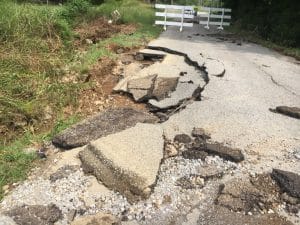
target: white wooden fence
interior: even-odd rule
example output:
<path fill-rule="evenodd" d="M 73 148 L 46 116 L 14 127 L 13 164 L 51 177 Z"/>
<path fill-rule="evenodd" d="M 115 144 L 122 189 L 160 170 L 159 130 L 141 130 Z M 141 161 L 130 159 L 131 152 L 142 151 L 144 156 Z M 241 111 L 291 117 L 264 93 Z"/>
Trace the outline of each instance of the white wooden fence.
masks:
<path fill-rule="evenodd" d="M 219 26 L 218 29 L 222 29 L 223 31 L 223 26 L 229 26 L 230 24 L 231 23 L 227 21 L 231 19 L 231 15 L 225 15 L 231 12 L 231 9 L 223 8 L 216 8 L 206 7 L 202 7 L 201 10 L 202 11 L 197 13 L 200 17 L 200 24 L 205 25 L 205 29 L 209 29 L 209 25 L 215 25 Z M 203 21 L 202 18 L 205 18 Z"/>
<path fill-rule="evenodd" d="M 163 25 L 165 31 L 167 28 L 167 26 L 179 26 L 180 28 L 180 33 L 183 29 L 183 27 L 193 27 L 193 22 L 186 22 L 183 20 L 187 19 L 191 19 L 191 21 L 194 17 L 193 12 L 195 11 L 194 10 L 193 6 L 187 6 L 173 5 L 155 4 L 155 8 L 158 9 L 163 10 L 165 11 L 156 12 L 155 16 L 160 17 L 164 17 L 164 20 L 156 20 L 155 23 L 157 25 Z M 169 18 L 175 19 L 175 20 L 175 21 L 170 21 L 166 20 Z M 176 20 L 180 20 L 180 22 Z"/>

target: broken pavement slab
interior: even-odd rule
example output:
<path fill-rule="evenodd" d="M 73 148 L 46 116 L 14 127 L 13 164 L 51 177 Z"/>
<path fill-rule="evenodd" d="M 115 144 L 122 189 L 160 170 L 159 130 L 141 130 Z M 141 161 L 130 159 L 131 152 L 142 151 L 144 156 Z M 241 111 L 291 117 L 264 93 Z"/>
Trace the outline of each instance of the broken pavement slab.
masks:
<path fill-rule="evenodd" d="M 275 112 L 291 117 L 298 119 L 300 119 L 300 108 L 298 107 L 293 107 L 283 106 L 279 106 L 275 108 L 275 111 L 274 109 L 270 109 L 270 111 Z"/>
<path fill-rule="evenodd" d="M 121 132 L 104 137 L 90 143 L 84 150 L 80 152 L 79 156 L 82 162 L 82 166 L 85 172 L 92 173 L 108 187 L 119 192 L 128 198 L 128 200 L 132 202 L 141 198 L 146 198 L 150 195 L 152 186 L 155 184 L 157 175 L 163 155 L 164 142 L 163 137 L 163 131 L 161 127 L 157 125 L 139 123 L 134 127 L 130 128 Z"/>
<path fill-rule="evenodd" d="M 61 133 L 55 136 L 52 141 L 55 146 L 66 149 L 70 149 L 86 145 L 89 142 L 97 139 L 104 136 L 121 131 L 134 126 L 139 122 L 142 123 L 154 123 L 158 121 L 157 117 L 145 112 L 129 108 L 119 108 L 115 109 L 110 109 L 96 115 L 80 122 L 67 129 Z"/>
<path fill-rule="evenodd" d="M 143 59 L 149 59 L 147 58 L 154 59 L 162 59 L 168 54 L 162 51 L 147 49 L 143 49 L 141 50 L 136 54 L 138 55 L 142 55 L 143 57 Z"/>
<path fill-rule="evenodd" d="M 160 101 L 158 101 L 154 99 L 149 100 L 148 103 L 149 103 L 151 107 L 161 109 L 167 109 L 172 107 L 177 106 L 184 100 L 189 99 L 193 96 L 194 91 L 200 86 L 196 84 L 182 83 L 178 83 L 176 90 L 169 95 L 171 96 Z"/>
<path fill-rule="evenodd" d="M 278 169 L 273 169 L 271 176 L 279 185 L 283 191 L 287 192 L 290 196 L 298 198 L 300 198 L 300 175 L 297 174 L 292 172 L 280 170 Z"/>
<path fill-rule="evenodd" d="M 130 94 L 132 94 L 133 97 L 136 102 L 138 102 L 142 101 L 151 97 L 153 89 L 154 89 L 154 85 L 157 75 L 150 75 L 150 76 L 134 79 L 128 81 L 127 85 L 127 89 Z"/>
<path fill-rule="evenodd" d="M 205 72 L 199 69 L 203 67 L 198 66 L 200 65 L 195 66 L 194 63 L 187 63 L 186 58 L 182 55 L 164 53 L 166 54 L 162 62 L 155 63 L 138 71 L 134 70 L 131 74 L 125 74 L 124 78 L 114 87 L 114 91 L 121 92 L 126 92 L 132 94 L 135 101 L 144 101 L 150 99 L 148 102 L 152 108 L 164 109 L 177 106 L 182 101 L 188 98 L 192 98 L 194 93 L 199 87 L 203 87 L 206 83 L 205 79 L 201 74 Z M 148 82 L 144 82 L 144 78 L 147 81 L 152 81 L 148 78 L 154 74 L 158 74 L 154 82 L 153 80 L 153 89 Z M 155 51 L 153 50 L 147 49 L 144 51 Z"/>

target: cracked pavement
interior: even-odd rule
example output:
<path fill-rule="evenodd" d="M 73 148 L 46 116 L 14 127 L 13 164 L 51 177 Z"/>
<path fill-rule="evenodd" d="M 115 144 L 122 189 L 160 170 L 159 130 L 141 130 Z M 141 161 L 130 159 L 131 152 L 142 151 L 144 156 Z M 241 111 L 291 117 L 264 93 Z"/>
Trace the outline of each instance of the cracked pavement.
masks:
<path fill-rule="evenodd" d="M 217 225 L 226 224 L 290 224 L 273 212 L 262 215 L 253 215 L 233 212 L 214 204 L 219 191 L 219 185 L 231 181 L 236 178 L 246 179 L 254 174 L 269 173 L 274 168 L 300 173 L 299 160 L 292 154 L 300 149 L 300 120 L 279 114 L 270 112 L 268 108 L 274 108 L 279 105 L 300 106 L 300 68 L 294 59 L 279 54 L 271 50 L 252 43 L 245 43 L 241 45 L 231 42 L 217 40 L 214 34 L 220 31 L 214 30 L 207 31 L 195 25 L 193 29 L 186 29 L 181 33 L 175 28 L 170 28 L 157 39 L 149 43 L 149 49 L 164 49 L 188 58 L 197 67 L 207 66 L 208 77 L 203 78 L 208 82 L 201 91 L 201 101 L 190 101 L 185 107 L 176 113 L 172 113 L 167 121 L 156 125 L 162 129 L 166 139 L 173 140 L 176 134 L 191 134 L 194 127 L 203 128 L 211 137 L 211 141 L 223 143 L 231 147 L 242 149 L 246 159 L 240 163 L 234 163 L 214 156 L 209 156 L 204 160 L 188 160 L 178 156 L 162 160 L 154 189 L 149 199 L 135 204 L 130 204 L 120 194 L 107 189 L 92 176 L 86 176 L 79 170 L 68 177 L 57 181 L 57 185 L 41 179 L 37 181 L 30 181 L 18 187 L 16 191 L 5 199 L 0 207 L 9 208 L 20 203 L 37 204 L 47 204 L 54 201 L 65 214 L 75 209 L 79 212 L 83 207 L 86 211 L 84 215 L 95 214 L 101 210 L 123 218 L 122 224 L 126 225 L 149 224 L 153 225 L 182 224 L 188 225 L 201 224 Z M 209 180 L 202 189 L 188 190 L 183 190 L 175 185 L 177 179 L 204 171 L 207 166 L 211 166 L 225 174 L 222 178 Z M 69 163 L 81 164 L 75 155 L 68 156 L 72 151 L 59 153 L 64 160 L 63 166 Z M 278 214 L 287 218 L 295 224 L 299 224 L 299 217 L 285 213 L 283 210 L 278 210 Z M 51 190 L 45 195 L 35 192 L 33 187 L 40 192 L 46 188 Z M 65 219 L 56 224 L 69 224 Z M 130 144 L 126 143 L 126 148 L 132 149 Z M 139 150 L 143 151 L 147 148 L 142 146 Z M 52 164 L 46 174 L 53 169 Z M 134 166 L 141 166 L 138 161 Z M 215 76 L 216 71 L 222 75 Z M 68 201 L 72 197 L 72 202 Z"/>

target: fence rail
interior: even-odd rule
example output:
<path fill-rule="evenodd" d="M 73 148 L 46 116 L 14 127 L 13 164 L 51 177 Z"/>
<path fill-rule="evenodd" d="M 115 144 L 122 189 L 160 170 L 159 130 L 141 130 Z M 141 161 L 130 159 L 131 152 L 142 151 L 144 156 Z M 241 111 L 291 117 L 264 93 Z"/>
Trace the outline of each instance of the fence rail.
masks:
<path fill-rule="evenodd" d="M 164 17 L 164 20 L 156 20 L 155 23 L 157 25 L 163 25 L 165 31 L 167 28 L 167 26 L 179 26 L 181 32 L 183 29 L 183 27 L 193 27 L 193 23 L 191 22 L 185 22 L 184 19 L 192 19 L 195 17 L 194 16 L 191 12 L 195 11 L 193 6 L 168 5 L 160 4 L 155 4 L 155 8 L 158 9 L 162 9 L 165 11 L 163 12 L 157 12 L 154 14 L 158 17 Z M 169 18 L 176 19 L 180 19 L 180 22 L 176 21 L 170 21 L 166 20 Z"/>
<path fill-rule="evenodd" d="M 225 13 L 231 13 L 232 10 L 227 8 L 220 8 L 206 7 L 202 7 L 201 9 L 202 11 L 197 13 L 200 18 L 200 24 L 205 25 L 205 29 L 209 29 L 209 25 L 215 25 L 219 26 L 218 29 L 223 29 L 223 26 L 229 26 L 230 24 L 230 22 L 223 20 L 229 20 L 231 19 L 231 15 L 225 15 Z M 210 19 L 220 19 L 220 21 L 213 21 Z M 206 18 L 206 20 L 201 20 L 202 18 Z"/>

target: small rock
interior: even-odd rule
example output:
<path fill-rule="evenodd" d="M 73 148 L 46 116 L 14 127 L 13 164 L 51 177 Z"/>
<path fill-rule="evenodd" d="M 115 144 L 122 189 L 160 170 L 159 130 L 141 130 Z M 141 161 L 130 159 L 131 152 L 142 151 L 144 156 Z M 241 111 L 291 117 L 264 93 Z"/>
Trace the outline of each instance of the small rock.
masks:
<path fill-rule="evenodd" d="M 169 195 L 165 195 L 163 198 L 162 204 L 168 204 L 172 203 L 172 197 Z"/>
<path fill-rule="evenodd" d="M 205 181 L 204 183 L 204 179 L 197 175 L 193 174 L 179 178 L 176 182 L 176 185 L 182 187 L 184 189 L 189 189 L 200 188 L 204 187 Z"/>
<path fill-rule="evenodd" d="M 85 43 L 89 45 L 93 44 L 93 41 L 90 39 L 85 39 Z"/>
<path fill-rule="evenodd" d="M 174 156 L 178 155 L 178 151 L 176 147 L 173 145 L 169 143 L 167 143 L 166 145 L 165 143 L 164 152 L 164 158 L 174 157 Z"/>
<path fill-rule="evenodd" d="M 190 136 L 186 134 L 179 134 L 174 137 L 174 142 L 183 143 L 185 143 L 186 144 L 191 142 L 192 140 Z"/>
<path fill-rule="evenodd" d="M 275 212 L 271 209 L 269 209 L 268 212 L 268 214 L 273 214 Z"/>
<path fill-rule="evenodd" d="M 178 75 L 183 76 L 187 74 L 187 72 L 186 72 L 180 72 L 180 74 Z"/>

